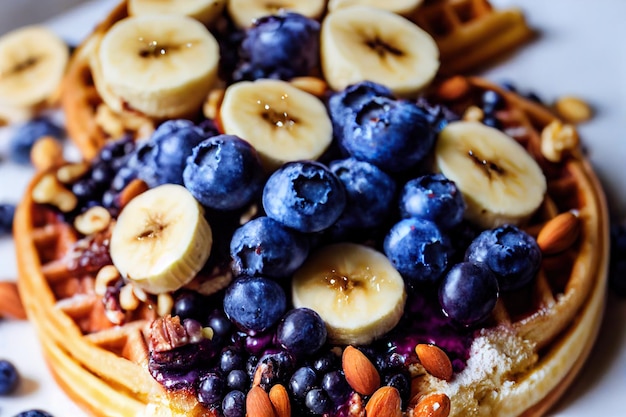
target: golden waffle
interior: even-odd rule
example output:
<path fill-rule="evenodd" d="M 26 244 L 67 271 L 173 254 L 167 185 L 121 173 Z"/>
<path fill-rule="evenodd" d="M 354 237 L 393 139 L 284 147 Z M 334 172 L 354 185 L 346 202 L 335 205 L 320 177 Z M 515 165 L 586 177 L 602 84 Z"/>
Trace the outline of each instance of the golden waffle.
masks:
<path fill-rule="evenodd" d="M 529 28 L 521 11 L 515 8 L 499 10 L 495 9 L 487 0 L 426 0 L 424 4 L 420 7 L 413 18 L 416 23 L 433 36 L 440 50 L 441 72 L 448 75 L 466 72 L 482 67 L 505 54 L 533 37 L 533 31 Z"/>
<path fill-rule="evenodd" d="M 486 89 L 495 89 L 505 98 L 506 106 L 496 114 L 507 133 L 523 144 L 542 166 L 548 180 L 548 194 L 542 207 L 526 229 L 536 236 L 546 223 L 560 213 L 575 210 L 579 220 L 579 231 L 575 241 L 558 254 L 544 256 L 542 268 L 532 287 L 500 299 L 489 326 L 474 340 L 473 355 L 465 369 L 448 383 L 426 373 L 419 363 L 414 364 L 413 397 L 418 398 L 430 392 L 444 392 L 451 398 L 453 416 L 541 416 L 558 400 L 581 368 L 596 338 L 604 306 L 608 258 L 608 214 L 601 187 L 587 160 L 575 149 L 559 163 L 548 162 L 541 154 L 540 132 L 556 118 L 541 105 L 499 88 L 479 78 L 467 78 L 467 92 L 446 103 L 460 114 L 467 113 Z M 77 261 L 77 248 L 94 248 L 92 242 L 107 242 L 106 230 L 87 239 L 77 240 L 78 235 L 71 225 L 64 223 L 50 207 L 33 202 L 32 191 L 41 179 L 40 174 L 32 183 L 16 213 L 15 232 L 19 271 L 19 287 L 28 316 L 35 325 L 51 370 L 60 384 L 74 400 L 94 416 L 204 416 L 213 414 L 198 404 L 193 395 L 184 390 L 168 391 L 153 379 L 147 368 L 149 326 L 159 308 L 158 300 L 148 297 L 129 313 L 125 313 L 123 324 L 116 325 L 105 309 L 102 296 L 97 292 L 99 267 L 89 267 Z M 480 359 L 489 348 L 499 350 L 510 363 L 504 363 L 499 356 Z"/>
<path fill-rule="evenodd" d="M 440 71 L 443 74 L 463 73 L 492 61 L 527 40 L 532 33 L 519 10 L 495 10 L 487 0 L 437 0 L 427 2 L 419 8 L 413 20 L 433 36 L 440 50 L 442 64 Z M 108 138 L 117 138 L 124 134 L 130 134 L 136 137 L 145 136 L 151 132 L 156 122 L 137 112 L 129 110 L 121 114 L 113 112 L 103 101 L 95 87 L 90 65 L 90 57 L 96 48 L 100 37 L 116 22 L 128 16 L 126 1 L 122 1 L 78 48 L 71 60 L 62 86 L 61 101 L 66 117 L 68 135 L 77 146 L 86 159 L 92 159 Z"/>

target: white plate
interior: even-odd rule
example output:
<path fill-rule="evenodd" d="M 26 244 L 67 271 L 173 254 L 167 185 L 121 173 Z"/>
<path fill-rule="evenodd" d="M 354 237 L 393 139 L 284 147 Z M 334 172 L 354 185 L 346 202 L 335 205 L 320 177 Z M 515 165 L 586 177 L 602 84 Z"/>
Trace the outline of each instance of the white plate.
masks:
<path fill-rule="evenodd" d="M 592 121 L 579 127 L 591 159 L 604 185 L 615 216 L 626 220 L 626 185 L 623 164 L 626 157 L 626 111 L 626 26 L 622 23 L 626 12 L 626 2 L 619 0 L 523 0 L 491 0 L 496 7 L 521 6 L 531 25 L 540 31 L 540 38 L 519 50 L 485 74 L 494 81 L 511 80 L 522 90 L 535 92 L 548 102 L 562 95 L 573 94 L 582 97 L 593 105 L 597 113 Z M 624 396 L 626 389 L 626 300 L 611 296 L 607 305 L 607 312 L 597 345 L 579 377 L 550 416 L 586 417 L 590 415 L 624 416 Z M 32 328 L 27 322 L 0 321 L 0 358 L 7 358 L 15 363 L 25 379 L 15 395 L 0 398 L 0 417 L 10 417 L 25 409 L 42 408 L 59 417 L 84 415 L 57 386 L 47 370 Z M 105 15 L 117 0 L 102 0 L 86 4 L 49 22 L 51 27 L 72 43 L 76 43 L 90 31 L 96 21 Z M 32 172 L 4 161 L 6 153 L 6 135 L 0 134 L 0 201 L 17 202 Z M 16 271 L 12 241 L 7 238 L 0 238 L 0 280 L 15 279 Z"/>

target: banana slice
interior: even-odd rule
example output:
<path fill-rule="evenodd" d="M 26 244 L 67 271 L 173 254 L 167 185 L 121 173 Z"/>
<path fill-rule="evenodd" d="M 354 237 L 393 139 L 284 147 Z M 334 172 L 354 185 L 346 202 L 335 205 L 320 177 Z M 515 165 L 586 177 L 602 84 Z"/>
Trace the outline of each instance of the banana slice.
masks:
<path fill-rule="evenodd" d="M 241 137 L 253 145 L 260 155 L 265 169 L 269 172 L 274 170 L 286 162 L 305 159 L 318 159 L 332 142 L 332 125 L 325 106 L 320 99 L 283 81 L 266 79 L 252 82 L 240 82 L 227 87 L 220 110 L 221 125 L 225 133 Z"/>
<path fill-rule="evenodd" d="M 179 14 L 191 17 L 207 25 L 215 21 L 221 14 L 226 4 L 226 0 L 128 0 L 128 8 L 129 14 L 135 16 L 139 15 L 160 14 Z"/>
<path fill-rule="evenodd" d="M 64 74 L 69 57 L 69 48 L 60 37 L 50 30 L 41 26 L 35 25 L 21 28 L 3 35 L 0 39 L 0 106 L 12 108 L 24 109 L 38 105 L 50 97 L 57 89 Z"/>
<path fill-rule="evenodd" d="M 432 81 L 439 68 L 439 53 L 436 43 L 430 35 L 410 21 L 394 13 L 380 9 L 366 6 L 354 6 L 346 8 L 341 8 L 330 14 L 323 21 L 321 31 L 321 55 L 322 69 L 326 80 L 333 89 L 339 91 L 351 84 L 366 80 L 374 81 L 387 86 L 398 96 L 407 97 L 415 96 Z"/>
<path fill-rule="evenodd" d="M 204 216 L 203 208 L 183 186 L 172 184 L 165 184 L 149 190 L 132 199 L 124 208 L 119 216 L 112 232 L 110 243 L 110 254 L 114 264 L 122 276 L 147 292 L 156 294 L 173 291 L 190 282 L 204 265 L 210 254 L 212 245 L 212 231 Z"/>
<path fill-rule="evenodd" d="M 369 6 L 382 9 L 405 16 L 411 16 L 423 2 L 423 0 L 387 0 L 383 1 L 377 0 L 330 0 L 328 3 L 328 7 L 329 13 L 339 9 L 358 5 Z"/>
<path fill-rule="evenodd" d="M 523 147 L 512 138 L 501 131 L 478 122 L 468 121 L 457 121 L 447 125 L 440 133 L 435 146 L 435 162 L 438 170 L 455 183 L 461 191 L 467 205 L 466 216 L 469 220 L 485 228 L 490 228 L 506 224 L 519 225 L 526 221 L 542 203 L 547 188 L 546 179 L 539 165 Z"/>
<path fill-rule="evenodd" d="M 291 0 L 228 0 L 227 11 L 237 26 L 241 28 L 246 28 L 252 26 L 255 20 L 261 17 L 268 15 L 276 14 L 283 10 L 295 12 L 314 19 L 319 19 L 324 11 L 326 6 L 326 0 L 309 0 L 305 1 Z"/>
<path fill-rule="evenodd" d="M 192 18 L 179 15 L 145 15 L 125 18 L 114 25 L 103 37 L 98 48 L 97 55 L 91 62 L 92 68 L 98 75 L 94 80 L 98 91 L 109 107 L 118 112 L 129 107 L 155 119 L 175 118 L 189 116 L 198 112 L 209 91 L 217 79 L 217 70 L 219 58 L 219 48 L 216 40 L 203 24 Z"/>
<path fill-rule="evenodd" d="M 292 289 L 293 303 L 295 307 L 307 307 L 317 312 L 326 323 L 330 343 L 359 345 L 369 343 L 388 332 L 399 322 L 404 310 L 406 295 L 403 279 L 389 261 L 383 254 L 363 245 L 348 243 L 336 243 L 323 248 L 314 253 L 295 274 L 292 281 Z"/>

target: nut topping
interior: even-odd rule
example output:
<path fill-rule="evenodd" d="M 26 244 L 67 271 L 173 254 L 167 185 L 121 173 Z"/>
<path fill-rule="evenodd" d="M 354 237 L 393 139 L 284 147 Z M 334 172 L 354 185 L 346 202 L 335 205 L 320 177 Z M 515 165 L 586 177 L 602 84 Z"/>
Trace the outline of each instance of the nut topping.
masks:
<path fill-rule="evenodd" d="M 344 349 L 342 360 L 342 365 L 347 382 L 355 391 L 363 395 L 372 395 L 380 386 L 381 382 L 379 374 L 372 362 L 359 350 L 353 346 L 349 346 Z"/>
<path fill-rule="evenodd" d="M 413 417 L 446 417 L 450 414 L 451 404 L 449 397 L 445 394 L 441 393 L 434 393 L 420 398 L 419 400 L 413 409 Z"/>
<path fill-rule="evenodd" d="M 569 211 L 558 215 L 547 222 L 540 231 L 537 237 L 537 243 L 544 254 L 553 254 L 558 253 L 570 247 L 575 242 L 578 237 L 580 228 L 580 223 L 577 212 Z"/>
<path fill-rule="evenodd" d="M 452 377 L 453 371 L 452 365 L 450 360 L 446 353 L 437 346 L 428 344 L 418 344 L 415 349 L 416 352 L 421 363 L 427 372 L 432 375 L 443 380 L 450 381 Z"/>
<path fill-rule="evenodd" d="M 246 399 L 246 411 L 248 416 L 261 417 L 278 417 L 270 400 L 269 396 L 265 390 L 259 386 L 254 386 L 248 393 Z"/>
<path fill-rule="evenodd" d="M 401 398 L 399 392 L 395 387 L 388 386 L 384 386 L 376 390 L 367 403 L 365 409 L 367 417 L 402 417 L 401 402 Z"/>
<path fill-rule="evenodd" d="M 149 343 L 150 351 L 161 352 L 172 350 L 178 347 L 185 346 L 188 342 L 188 337 L 185 329 L 178 316 L 167 316 L 163 317 L 160 317 L 154 320 L 151 325 Z"/>

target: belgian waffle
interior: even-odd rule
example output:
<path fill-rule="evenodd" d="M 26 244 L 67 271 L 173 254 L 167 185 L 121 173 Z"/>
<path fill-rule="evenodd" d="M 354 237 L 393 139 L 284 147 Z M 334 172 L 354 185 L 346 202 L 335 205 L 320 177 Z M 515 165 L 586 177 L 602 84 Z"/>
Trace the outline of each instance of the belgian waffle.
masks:
<path fill-rule="evenodd" d="M 418 10 L 413 18 L 416 23 L 432 35 L 439 47 L 442 66 L 441 71 L 445 74 L 464 73 L 482 67 L 505 54 L 534 36 L 533 30 L 528 26 L 522 13 L 519 9 L 495 9 L 487 0 L 431 0 L 424 3 Z"/>
<path fill-rule="evenodd" d="M 541 131 L 556 118 L 543 106 L 477 78 L 467 78 L 469 91 L 445 103 L 461 115 L 475 104 L 486 89 L 496 90 L 505 98 L 506 106 L 495 114 L 506 132 L 525 146 L 541 165 L 548 180 L 548 194 L 542 207 L 526 229 L 535 236 L 548 221 L 560 213 L 575 210 L 579 220 L 579 232 L 576 240 L 565 251 L 544 257 L 541 270 L 531 289 L 499 300 L 490 324 L 475 338 L 467 368 L 448 382 L 432 377 L 416 362 L 413 367 L 412 397 L 417 398 L 430 392 L 445 392 L 451 399 L 451 416 L 542 416 L 554 405 L 578 373 L 590 351 L 598 331 L 604 305 L 608 258 L 608 214 L 601 186 L 582 152 L 575 151 L 558 163 L 548 162 L 540 152 Z M 35 203 L 31 192 L 45 173 L 35 177 L 16 213 L 15 232 L 19 270 L 19 287 L 28 316 L 35 325 L 49 366 L 61 386 L 93 416 L 208 416 L 214 413 L 199 404 L 193 395 L 185 390 L 165 390 L 149 373 L 147 367 L 150 322 L 158 316 L 159 300 L 146 297 L 130 312 L 126 312 L 122 324 L 114 324 L 104 306 L 102 294 L 98 292 L 98 268 L 80 262 L 80 254 L 97 252 L 98 243 L 106 245 L 107 231 L 83 238 L 48 205 Z"/>
<path fill-rule="evenodd" d="M 470 70 L 488 63 L 529 39 L 533 35 L 526 23 L 523 14 L 517 9 L 495 10 L 487 0 L 436 0 L 426 2 L 418 10 L 412 19 L 433 36 L 440 50 L 442 64 L 440 72 L 446 74 L 466 73 Z M 116 22 L 128 16 L 126 1 L 122 1 L 95 29 L 91 35 L 81 44 L 71 60 L 61 91 L 61 103 L 66 117 L 68 134 L 86 159 L 92 159 L 108 138 L 116 138 L 123 134 L 130 134 L 136 137 L 145 136 L 157 122 L 137 112 L 129 110 L 121 114 L 115 113 L 105 105 L 95 86 L 90 66 L 90 57 L 97 46 L 98 40 Z"/>

